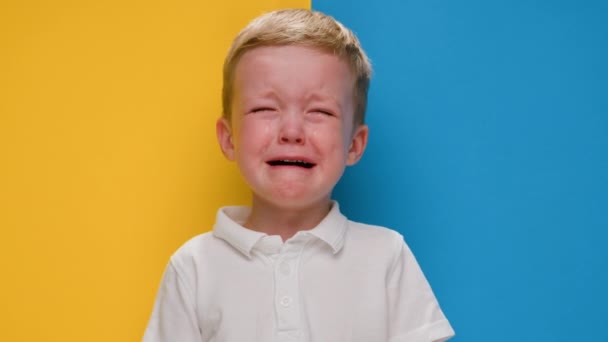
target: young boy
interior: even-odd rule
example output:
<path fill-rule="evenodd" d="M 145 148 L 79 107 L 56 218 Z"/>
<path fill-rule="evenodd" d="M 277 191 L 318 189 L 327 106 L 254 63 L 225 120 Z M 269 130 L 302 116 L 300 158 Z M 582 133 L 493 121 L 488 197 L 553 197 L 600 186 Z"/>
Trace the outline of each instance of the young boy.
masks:
<path fill-rule="evenodd" d="M 414 257 L 399 234 L 389 229 L 352 222 L 340 213 L 338 204 L 329 198 L 346 165 L 354 165 L 361 157 L 367 144 L 368 128 L 363 124 L 371 70 L 369 62 L 354 34 L 331 17 L 307 10 L 282 10 L 263 15 L 252 22 L 236 37 L 224 64 L 223 114 L 216 126 L 219 143 L 226 158 L 236 163 L 253 194 L 252 207 L 226 207 L 219 210 L 213 232 L 200 235 L 189 241 L 173 255 L 165 271 L 150 321 L 144 336 L 144 342 L 245 341 L 377 342 L 384 341 L 426 342 L 447 340 L 453 333 Z"/>

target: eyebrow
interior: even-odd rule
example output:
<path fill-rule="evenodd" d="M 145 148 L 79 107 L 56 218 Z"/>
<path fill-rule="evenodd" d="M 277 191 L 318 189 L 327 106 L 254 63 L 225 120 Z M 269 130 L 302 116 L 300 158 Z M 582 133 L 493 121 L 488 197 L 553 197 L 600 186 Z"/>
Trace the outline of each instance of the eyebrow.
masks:
<path fill-rule="evenodd" d="M 280 102 L 280 98 L 274 90 L 269 90 L 256 94 L 255 94 L 247 96 L 243 96 L 242 95 L 241 100 L 244 104 L 250 101 L 262 98 L 263 99 L 268 99 Z"/>
<path fill-rule="evenodd" d="M 332 103 L 332 105 L 335 105 L 337 109 L 342 113 L 343 109 L 340 102 L 335 98 L 330 96 L 324 96 L 317 93 L 312 93 L 305 98 L 306 102 L 317 101 L 324 102 L 328 101 Z"/>

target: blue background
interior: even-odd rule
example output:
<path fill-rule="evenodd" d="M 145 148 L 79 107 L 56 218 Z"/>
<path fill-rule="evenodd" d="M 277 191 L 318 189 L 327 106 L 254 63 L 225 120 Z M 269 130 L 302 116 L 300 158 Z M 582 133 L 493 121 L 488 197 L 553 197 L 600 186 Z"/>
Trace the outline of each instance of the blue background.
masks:
<path fill-rule="evenodd" d="M 346 214 L 355 220 L 389 226 L 403 233 L 417 257 L 457 334 L 453 341 L 608 341 L 608 30 L 608 2 L 594 1 L 375 1 L 313 0 L 313 8 L 332 15 L 355 31 L 372 59 L 374 70 L 367 121 L 371 130 L 369 147 L 361 163 L 349 169 L 334 192 Z"/>

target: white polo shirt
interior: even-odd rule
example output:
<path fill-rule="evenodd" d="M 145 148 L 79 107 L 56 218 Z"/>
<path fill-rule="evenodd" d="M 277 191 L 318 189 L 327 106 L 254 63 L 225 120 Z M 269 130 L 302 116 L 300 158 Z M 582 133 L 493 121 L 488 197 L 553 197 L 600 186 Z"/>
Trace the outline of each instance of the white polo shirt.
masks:
<path fill-rule="evenodd" d="M 311 230 L 299 232 L 284 243 L 280 237 L 253 231 L 242 226 L 249 213 L 248 207 L 226 207 L 219 210 L 213 232 L 200 235 L 187 242 L 172 256 L 164 274 L 151 317 L 143 338 L 144 342 L 272 342 L 295 341 L 318 342 L 421 342 L 444 341 L 455 334 L 443 314 L 427 281 L 401 235 L 389 229 L 349 221 L 339 210 L 338 204 L 334 202 L 331 211 L 319 225 Z"/>

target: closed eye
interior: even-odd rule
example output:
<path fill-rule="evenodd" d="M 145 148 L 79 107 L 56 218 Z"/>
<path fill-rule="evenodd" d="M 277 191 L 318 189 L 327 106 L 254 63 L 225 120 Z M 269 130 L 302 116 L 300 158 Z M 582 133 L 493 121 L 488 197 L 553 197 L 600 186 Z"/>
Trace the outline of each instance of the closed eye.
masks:
<path fill-rule="evenodd" d="M 249 111 L 252 113 L 266 112 L 271 111 L 275 111 L 275 109 L 271 107 L 256 107 Z"/>
<path fill-rule="evenodd" d="M 312 110 L 313 113 L 317 113 L 326 115 L 331 116 L 335 116 L 335 115 L 332 111 L 324 109 L 316 109 Z"/>

